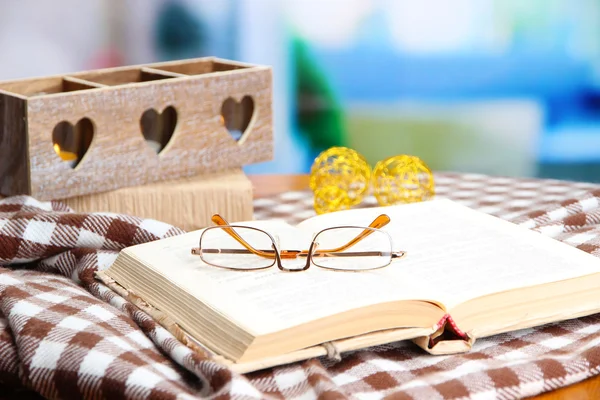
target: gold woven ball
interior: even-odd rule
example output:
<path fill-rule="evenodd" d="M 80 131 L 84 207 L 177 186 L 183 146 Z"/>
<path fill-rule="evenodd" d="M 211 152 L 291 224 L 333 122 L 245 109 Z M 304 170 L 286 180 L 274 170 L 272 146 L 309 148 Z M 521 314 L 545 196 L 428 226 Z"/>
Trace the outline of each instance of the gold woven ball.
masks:
<path fill-rule="evenodd" d="M 315 195 L 315 210 L 319 213 L 335 211 L 349 208 L 360 203 L 368 191 L 371 177 L 371 169 L 365 158 L 357 152 L 349 148 L 343 147 L 332 147 L 322 152 L 315 160 L 311 168 L 309 184 Z"/>
<path fill-rule="evenodd" d="M 331 212 L 348 209 L 351 207 L 350 199 L 346 191 L 334 185 L 328 185 L 317 189 L 314 193 L 314 207 L 317 214 L 321 214 Z"/>
<path fill-rule="evenodd" d="M 398 155 L 379 161 L 376 165 L 373 171 L 373 178 L 374 194 L 379 204 L 383 206 L 401 203 L 407 203 L 423 201 L 432 198 L 435 194 L 433 174 L 427 165 L 418 157 L 409 155 Z"/>

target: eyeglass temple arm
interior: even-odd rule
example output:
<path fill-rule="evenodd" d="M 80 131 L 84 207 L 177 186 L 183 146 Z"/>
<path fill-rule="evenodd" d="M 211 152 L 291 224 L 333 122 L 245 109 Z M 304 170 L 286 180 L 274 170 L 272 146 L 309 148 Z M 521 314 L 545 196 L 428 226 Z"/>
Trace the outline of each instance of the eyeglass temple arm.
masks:
<path fill-rule="evenodd" d="M 318 251 L 312 255 L 315 257 L 345 257 L 368 256 L 381 256 L 389 254 L 381 251 L 348 252 L 335 254 L 328 251 L 316 250 Z M 246 249 L 222 249 L 203 249 L 203 252 L 207 253 L 220 254 L 248 254 L 251 252 Z M 404 251 L 398 251 L 392 252 L 390 254 L 392 258 L 398 258 L 402 257 L 407 253 Z M 295 255 L 307 257 L 308 252 L 304 253 L 295 251 Z M 272 252 L 267 250 L 263 250 L 266 252 Z"/>
<path fill-rule="evenodd" d="M 354 238 L 345 244 L 336 248 L 332 249 L 319 249 L 318 252 L 323 253 L 332 253 L 341 252 L 353 246 L 370 235 L 375 231 L 371 229 L 365 229 L 359 234 Z M 385 214 L 381 214 L 370 223 L 369 228 L 379 229 L 387 225 L 390 221 L 390 217 Z"/>
<path fill-rule="evenodd" d="M 214 214 L 211 219 L 216 225 L 221 226 L 224 231 L 231 236 L 243 246 L 250 252 L 258 256 L 269 258 L 275 258 L 275 253 L 272 251 L 267 251 L 255 249 L 254 247 L 249 244 L 240 236 L 237 233 L 233 228 L 227 227 L 229 225 L 227 221 L 218 214 Z"/>
<path fill-rule="evenodd" d="M 223 230 L 231 236 L 249 251 L 258 256 L 269 258 L 275 258 L 275 253 L 256 249 L 249 244 L 235 232 L 235 229 L 227 227 L 228 222 L 218 214 L 214 214 L 211 219 L 215 224 L 223 227 Z M 351 247 L 365 238 L 375 231 L 371 229 L 366 229 L 347 243 L 334 249 L 320 249 L 319 253 L 330 253 L 341 252 Z M 369 224 L 369 228 L 379 229 L 387 225 L 390 221 L 389 215 L 381 214 Z M 298 254 L 303 254 L 308 253 L 308 250 L 289 252 L 283 250 L 280 254 L 282 258 L 296 258 Z"/>

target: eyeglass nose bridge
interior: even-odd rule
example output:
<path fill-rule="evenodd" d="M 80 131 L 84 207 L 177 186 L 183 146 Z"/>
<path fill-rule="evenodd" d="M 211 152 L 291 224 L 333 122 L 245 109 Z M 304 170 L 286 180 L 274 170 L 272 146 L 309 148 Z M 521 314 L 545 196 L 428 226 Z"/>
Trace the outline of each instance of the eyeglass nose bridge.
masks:
<path fill-rule="evenodd" d="M 297 254 L 297 257 L 306 257 L 307 261 L 311 262 L 312 256 L 319 245 L 319 241 L 315 241 L 315 239 L 317 235 L 313 235 L 313 240 L 312 238 L 311 244 L 308 250 L 304 251 L 301 252 Z"/>
<path fill-rule="evenodd" d="M 278 266 L 280 270 L 287 272 L 300 272 L 305 271 L 310 268 L 311 264 L 311 255 L 316 247 L 317 243 L 313 240 L 310 247 L 306 252 L 302 251 L 297 253 L 295 259 L 302 258 L 306 257 L 306 262 L 303 268 L 290 268 L 284 267 L 281 261 L 281 258 L 278 257 Z"/>
<path fill-rule="evenodd" d="M 279 252 L 280 248 L 281 250 L 281 246 L 280 243 L 281 243 L 280 239 L 278 235 L 274 234 L 273 236 L 272 234 L 273 244 Z"/>

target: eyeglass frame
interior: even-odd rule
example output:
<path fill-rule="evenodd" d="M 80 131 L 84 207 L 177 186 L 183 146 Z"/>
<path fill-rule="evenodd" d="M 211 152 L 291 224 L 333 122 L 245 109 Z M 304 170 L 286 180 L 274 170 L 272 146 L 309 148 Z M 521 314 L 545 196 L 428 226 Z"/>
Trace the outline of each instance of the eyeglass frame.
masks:
<path fill-rule="evenodd" d="M 389 262 L 382 266 L 364 269 L 340 269 L 321 266 L 313 261 L 314 246 L 318 246 L 317 237 L 328 230 L 353 228 L 362 229 L 361 233 L 347 243 L 334 249 L 317 251 L 324 254 L 339 253 L 338 256 L 347 257 L 366 255 L 374 252 L 360 252 L 344 253 L 340 252 L 354 245 L 374 232 L 381 232 L 389 238 L 390 247 L 394 245 L 389 233 L 379 229 L 390 222 L 390 218 L 384 214 L 379 215 L 368 227 L 360 226 L 338 226 L 326 228 L 316 233 L 308 250 L 278 250 L 277 242 L 271 234 L 259 228 L 239 225 L 231 225 L 218 214 L 214 214 L 212 220 L 216 226 L 206 228 L 202 233 L 199 240 L 199 247 L 191 248 L 191 254 L 200 256 L 203 262 L 214 267 L 238 271 L 256 271 L 270 268 L 277 264 L 278 269 L 284 272 L 302 272 L 308 270 L 312 264 L 319 268 L 341 272 L 359 272 L 376 270 L 389 266 L 394 259 L 399 259 L 406 256 L 406 251 L 395 251 L 391 249 Z M 231 251 L 237 250 L 252 253 L 260 257 L 274 259 L 273 263 L 267 266 L 258 268 L 242 268 L 228 267 L 211 263 L 203 258 L 202 239 L 207 232 L 214 229 L 220 229 L 231 236 L 246 249 L 226 249 Z M 240 228 L 253 230 L 266 234 L 271 240 L 273 250 L 262 250 L 256 249 L 245 241 L 233 228 Z M 281 259 L 296 259 L 300 257 L 307 257 L 306 265 L 301 269 L 295 269 L 285 268 L 282 264 Z M 216 249 L 219 254 L 225 249 Z"/>

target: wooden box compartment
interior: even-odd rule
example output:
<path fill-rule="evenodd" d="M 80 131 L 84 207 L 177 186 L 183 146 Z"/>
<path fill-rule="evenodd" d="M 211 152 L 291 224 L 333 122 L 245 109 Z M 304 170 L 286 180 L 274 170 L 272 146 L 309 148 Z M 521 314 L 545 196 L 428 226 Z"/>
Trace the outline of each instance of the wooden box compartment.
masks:
<path fill-rule="evenodd" d="M 0 195 L 29 194 L 41 200 L 60 199 L 193 176 L 240 167 L 248 164 L 271 160 L 273 151 L 272 104 L 272 72 L 270 67 L 247 64 L 214 58 L 196 59 L 81 72 L 66 75 L 0 82 Z"/>

